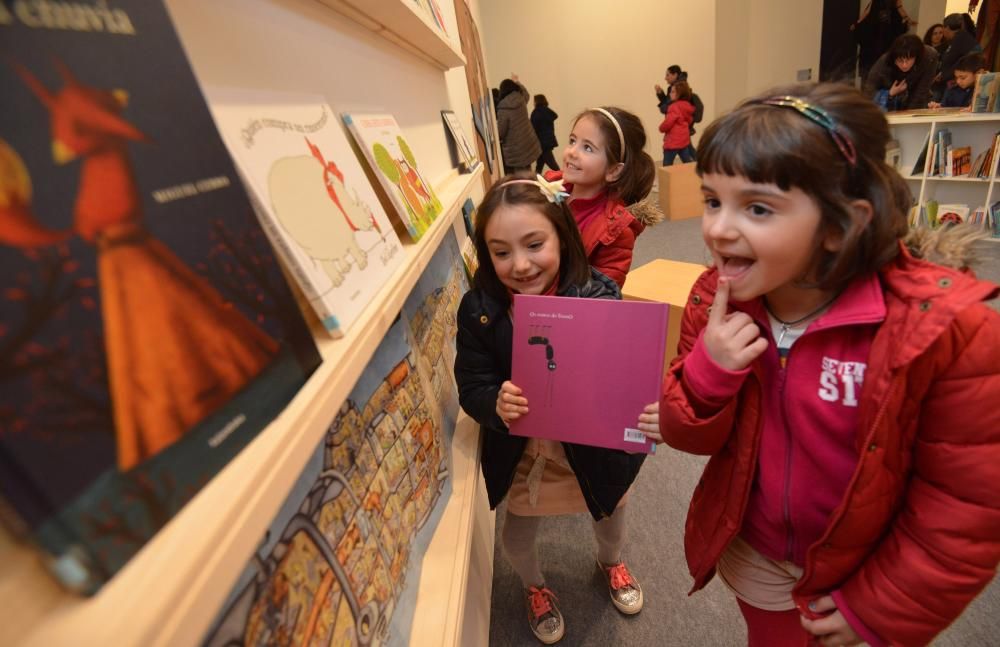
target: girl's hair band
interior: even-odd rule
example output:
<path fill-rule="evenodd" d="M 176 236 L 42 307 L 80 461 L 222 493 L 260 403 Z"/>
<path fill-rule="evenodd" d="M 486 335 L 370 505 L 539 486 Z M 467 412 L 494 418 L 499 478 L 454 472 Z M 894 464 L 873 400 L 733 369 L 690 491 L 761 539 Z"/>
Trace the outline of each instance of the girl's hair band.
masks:
<path fill-rule="evenodd" d="M 836 122 L 826 110 L 809 103 L 798 97 L 783 95 L 769 98 L 756 103 L 792 109 L 798 112 L 814 123 L 825 129 L 845 159 L 852 168 L 857 166 L 857 154 L 855 146 L 847 132 L 840 126 Z"/>
<path fill-rule="evenodd" d="M 559 204 L 569 197 L 569 193 L 564 190 L 563 182 L 561 179 L 550 182 L 546 180 L 540 173 L 534 180 L 530 179 L 515 179 L 504 182 L 499 186 L 502 187 L 514 184 L 528 184 L 537 186 L 549 202 Z"/>
<path fill-rule="evenodd" d="M 609 119 L 617 132 L 621 150 L 622 161 L 624 164 L 626 152 L 625 141 L 623 131 L 618 121 L 611 112 L 603 108 L 593 108 L 592 110 L 601 113 Z"/>

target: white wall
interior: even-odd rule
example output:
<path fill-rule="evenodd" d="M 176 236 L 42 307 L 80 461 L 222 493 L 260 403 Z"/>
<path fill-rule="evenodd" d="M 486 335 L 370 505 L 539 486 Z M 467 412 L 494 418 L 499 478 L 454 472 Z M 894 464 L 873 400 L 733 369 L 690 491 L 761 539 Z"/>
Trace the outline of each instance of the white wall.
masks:
<path fill-rule="evenodd" d="M 949 13 L 946 0 L 920 0 L 918 24 L 914 32 L 922 38 L 927 29 L 934 24 L 941 23 L 944 17 Z M 966 10 L 968 5 L 966 1 Z"/>
<path fill-rule="evenodd" d="M 481 0 L 479 6 L 489 81 L 492 87 L 516 72 L 531 94 L 544 94 L 560 117 L 555 126 L 560 148 L 556 150 L 557 160 L 561 158 L 561 148 L 566 142 L 573 116 L 587 107 L 614 104 L 637 114 L 644 123 L 649 141 L 647 150 L 655 160 L 662 159 L 662 137 L 657 130 L 661 118 L 652 86 L 662 82 L 667 65 L 677 64 L 689 72 L 689 81 L 706 106 L 706 120 L 714 113 L 715 93 L 714 1 L 644 0 Z"/>
<path fill-rule="evenodd" d="M 811 68 L 814 80 L 818 75 L 823 0 L 606 0 L 487 0 L 478 2 L 489 81 L 495 87 L 512 73 L 517 73 L 531 94 L 544 93 L 560 118 L 556 123 L 556 133 L 561 145 L 565 143 L 573 116 L 586 107 L 613 103 L 638 114 L 643 121 L 649 138 L 648 152 L 656 159 L 661 158 L 662 139 L 657 129 L 661 116 L 657 110 L 652 85 L 662 82 L 667 65 L 678 64 L 688 71 L 692 86 L 704 103 L 706 123 L 745 97 L 775 85 L 795 82 L 798 69 Z"/>
<path fill-rule="evenodd" d="M 811 68 L 811 80 L 818 80 L 823 4 L 822 0 L 750 0 L 750 22 L 744 27 L 749 33 L 749 48 L 746 55 L 748 72 L 746 90 L 746 95 L 752 95 L 777 85 L 796 83 L 797 70 Z"/>

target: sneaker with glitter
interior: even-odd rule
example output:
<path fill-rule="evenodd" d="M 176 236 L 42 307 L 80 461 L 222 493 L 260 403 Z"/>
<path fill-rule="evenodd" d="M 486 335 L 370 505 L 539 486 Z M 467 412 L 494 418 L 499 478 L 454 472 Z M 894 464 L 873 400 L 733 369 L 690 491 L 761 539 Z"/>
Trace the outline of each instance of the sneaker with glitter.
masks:
<path fill-rule="evenodd" d="M 554 593 L 544 586 L 538 587 L 531 586 L 525 592 L 528 614 L 529 627 L 538 640 L 545 644 L 553 644 L 562 639 L 565 631 L 563 616 L 555 603 L 557 599 Z"/>
<path fill-rule="evenodd" d="M 632 615 L 639 613 L 643 607 L 644 601 L 642 589 L 623 562 L 607 566 L 597 561 L 598 570 L 603 574 L 608 587 L 611 599 L 616 608 L 623 614 Z"/>

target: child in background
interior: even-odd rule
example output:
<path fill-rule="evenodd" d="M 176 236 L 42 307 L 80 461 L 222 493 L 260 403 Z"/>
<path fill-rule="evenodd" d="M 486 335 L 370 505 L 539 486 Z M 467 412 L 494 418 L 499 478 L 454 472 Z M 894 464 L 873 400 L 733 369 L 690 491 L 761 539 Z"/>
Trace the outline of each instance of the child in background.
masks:
<path fill-rule="evenodd" d="M 976 74 L 987 72 L 984 57 L 978 53 L 970 53 L 959 59 L 954 71 L 955 84 L 946 90 L 940 103 L 932 101 L 927 105 L 931 108 L 970 107 L 976 84 Z"/>
<path fill-rule="evenodd" d="M 539 175 L 546 164 L 554 171 L 559 171 L 560 168 L 553 155 L 553 149 L 558 145 L 554 131 L 554 123 L 559 115 L 550 108 L 545 95 L 539 94 L 534 96 L 534 108 L 529 118 L 542 148 L 542 152 L 536 163 L 535 173 Z"/>
<path fill-rule="evenodd" d="M 684 314 L 679 352 L 665 378 L 659 412 L 661 438 L 678 450 L 712 456 L 694 493 L 686 526 L 685 548 L 696 591 L 716 574 L 733 591 L 747 623 L 750 645 L 804 647 L 811 639 L 829 645 L 925 644 L 946 627 L 995 575 L 1000 553 L 1000 505 L 995 486 L 1000 444 L 1000 315 L 980 302 L 998 296 L 997 285 L 975 279 L 960 256 L 971 237 L 959 228 L 934 231 L 917 246 L 903 241 L 911 195 L 904 180 L 882 160 L 891 135 L 880 109 L 848 85 L 820 84 L 777 89 L 746 102 L 708 127 L 697 155 L 705 202 L 702 234 L 716 264 L 695 283 Z M 945 253 L 958 270 L 929 260 L 936 253 Z"/>
<path fill-rule="evenodd" d="M 507 423 L 529 414 L 529 404 L 519 388 L 510 382 L 513 328 L 511 314 L 513 293 L 556 295 L 582 298 L 621 299 L 619 290 L 612 281 L 589 267 L 577 228 L 565 204 L 560 185 L 510 175 L 490 188 L 478 210 L 474 239 L 480 262 L 472 289 L 463 297 L 459 310 L 455 373 L 462 408 L 483 427 L 484 441 L 481 461 L 491 509 L 507 497 L 507 511 L 501 536 L 505 554 L 524 585 L 530 629 L 543 644 L 555 643 L 564 635 L 564 621 L 553 592 L 547 587 L 540 569 L 535 542 L 541 516 L 590 512 L 598 545 L 597 565 L 604 577 L 613 604 L 622 614 L 638 614 L 644 603 L 642 590 L 621 559 L 625 527 L 623 503 L 646 455 L 510 435 Z M 649 432 L 658 428 L 654 404 L 647 406 L 639 427 Z"/>
<path fill-rule="evenodd" d="M 641 121 L 634 115 L 620 108 L 610 106 L 585 110 L 576 117 L 563 158 L 563 171 L 559 173 L 546 173 L 546 180 L 565 180 L 567 189 L 571 194 L 569 207 L 579 228 L 590 265 L 609 277 L 621 288 L 631 265 L 636 238 L 645 228 L 662 220 L 662 212 L 644 201 L 650 191 L 655 177 L 655 163 L 644 150 L 646 136 Z"/>
<path fill-rule="evenodd" d="M 686 81 L 679 81 L 672 85 L 669 91 L 671 101 L 667 110 L 664 121 L 659 125 L 659 131 L 664 133 L 663 144 L 663 166 L 671 166 L 679 154 L 683 163 L 693 162 L 694 158 L 691 154 L 689 149 L 691 142 L 691 130 L 695 108 L 691 100 L 691 91 Z"/>

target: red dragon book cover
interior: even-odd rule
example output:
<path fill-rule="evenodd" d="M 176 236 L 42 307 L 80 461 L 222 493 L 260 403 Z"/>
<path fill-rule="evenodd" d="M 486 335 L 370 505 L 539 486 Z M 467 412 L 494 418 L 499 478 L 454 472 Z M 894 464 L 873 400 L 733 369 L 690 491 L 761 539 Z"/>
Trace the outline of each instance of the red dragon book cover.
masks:
<path fill-rule="evenodd" d="M 109 579 L 287 404 L 320 362 L 317 349 L 227 155 L 163 3 L 149 0 L 0 0 L 0 504 L 48 554 L 53 571 L 70 588 L 91 594 Z"/>

